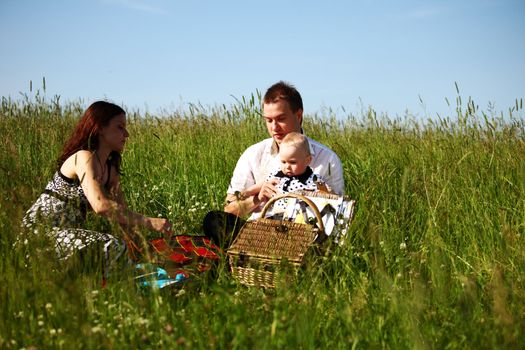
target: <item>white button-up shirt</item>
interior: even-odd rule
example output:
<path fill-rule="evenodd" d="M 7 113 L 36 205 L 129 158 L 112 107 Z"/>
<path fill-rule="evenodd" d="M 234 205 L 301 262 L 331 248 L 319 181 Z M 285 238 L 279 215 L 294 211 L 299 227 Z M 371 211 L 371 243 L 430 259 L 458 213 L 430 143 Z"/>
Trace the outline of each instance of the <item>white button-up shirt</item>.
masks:
<path fill-rule="evenodd" d="M 277 146 L 272 137 L 251 146 L 242 154 L 237 163 L 227 192 L 229 194 L 234 194 L 238 191 L 240 192 L 257 183 L 264 182 L 269 174 L 280 168 L 281 164 Z M 326 182 L 333 192 L 339 195 L 344 195 L 344 183 L 342 165 L 338 156 L 329 148 L 318 142 L 308 138 L 312 159 L 310 166 L 315 174 L 319 174 Z"/>

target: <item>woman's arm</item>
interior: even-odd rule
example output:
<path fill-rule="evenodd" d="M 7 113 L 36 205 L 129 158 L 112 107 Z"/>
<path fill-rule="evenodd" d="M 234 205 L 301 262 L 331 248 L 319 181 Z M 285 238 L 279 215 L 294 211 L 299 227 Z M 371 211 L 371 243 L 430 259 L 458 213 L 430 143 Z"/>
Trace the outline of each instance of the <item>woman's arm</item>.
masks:
<path fill-rule="evenodd" d="M 115 201 L 120 205 L 126 208 L 127 208 L 127 204 L 122 189 L 121 190 L 120 176 L 115 167 L 111 167 L 110 169 L 111 173 L 110 175 L 109 190 L 109 194 L 111 199 Z"/>
<path fill-rule="evenodd" d="M 140 226 L 166 234 L 171 234 L 171 225 L 167 219 L 161 218 L 152 218 L 132 211 L 128 209 L 120 186 L 120 180 L 118 174 L 114 168 L 111 168 L 110 198 L 105 192 L 99 181 L 101 177 L 96 169 L 96 158 L 88 151 L 80 151 L 76 153 L 75 171 L 81 183 L 81 186 L 94 212 L 127 227 L 131 226 L 135 227 Z"/>

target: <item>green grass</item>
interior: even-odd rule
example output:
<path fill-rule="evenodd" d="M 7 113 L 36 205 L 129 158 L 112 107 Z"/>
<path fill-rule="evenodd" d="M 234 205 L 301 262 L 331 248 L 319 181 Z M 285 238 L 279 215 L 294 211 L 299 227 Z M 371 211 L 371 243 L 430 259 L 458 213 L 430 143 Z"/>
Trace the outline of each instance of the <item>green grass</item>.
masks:
<path fill-rule="evenodd" d="M 308 264 L 298 280 L 271 291 L 242 287 L 232 280 L 223 265 L 217 276 L 203 276 L 180 289 L 142 291 L 125 275 L 101 289 L 99 272 L 65 269 L 46 254 L 46 241 L 35 240 L 33 254 L 26 262 L 24 251 L 11 247 L 20 230 L 19 221 L 53 174 L 56 156 L 84 107 L 78 102 L 60 103 L 57 98 L 48 101 L 38 93 L 19 102 L 3 98 L 0 113 L 0 287 L 0 348 L 165 348 L 255 348 L 259 349 L 370 348 L 523 348 L 522 334 L 525 327 L 525 136 L 522 105 L 517 103 L 505 115 L 480 112 L 470 100 L 464 108 L 459 97 L 455 116 L 423 121 L 403 118 L 378 117 L 371 108 L 358 117 L 336 118 L 330 114 L 305 117 L 305 133 L 337 151 L 343 163 L 347 194 L 357 200 L 357 210 L 346 244 Z M 267 135 L 257 110 L 258 95 L 230 107 L 203 108 L 193 105 L 186 111 L 156 116 L 128 112 L 130 136 L 124 156 L 124 189 L 130 207 L 153 216 L 162 215 L 173 220 L 177 234 L 200 234 L 201 220 L 207 211 L 221 208 L 229 179 L 239 156 L 246 147 Z"/>

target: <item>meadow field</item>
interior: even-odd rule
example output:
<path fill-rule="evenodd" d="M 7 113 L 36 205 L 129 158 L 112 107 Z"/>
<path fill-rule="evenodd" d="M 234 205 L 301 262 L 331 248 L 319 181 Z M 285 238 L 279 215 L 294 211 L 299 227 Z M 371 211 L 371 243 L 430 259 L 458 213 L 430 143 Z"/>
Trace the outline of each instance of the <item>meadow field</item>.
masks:
<path fill-rule="evenodd" d="M 342 158 L 347 194 L 358 202 L 345 245 L 330 247 L 325 255 L 309 261 L 296 281 L 280 283 L 274 291 L 242 286 L 233 280 L 224 261 L 213 274 L 201 275 L 175 288 L 140 289 L 128 274 L 111 281 L 102 289 L 99 272 L 79 268 L 64 268 L 45 252 L 47 241 L 32 237 L 28 248 L 13 248 L 23 214 L 42 191 L 55 169 L 55 161 L 62 145 L 87 104 L 60 101 L 59 97 L 47 98 L 37 93 L 18 100 L 2 99 L 0 113 L 0 349 L 73 349 L 178 348 L 201 349 L 458 349 L 473 348 L 512 349 L 524 348 L 525 312 L 525 125 L 521 99 L 505 111 L 481 110 L 470 100 L 462 103 L 459 95 L 449 115 L 426 120 L 377 115 L 371 107 L 359 114 L 336 118 L 330 111 L 305 117 L 304 130 L 309 136 L 331 147 Z M 259 113 L 259 95 L 241 99 L 233 106 L 204 107 L 190 104 L 185 111 L 153 114 L 128 111 L 129 138 L 124 155 L 123 186 L 129 206 L 137 211 L 173 220 L 176 234 L 200 234 L 202 217 L 209 211 L 222 208 L 228 182 L 240 153 L 248 146 L 268 135 Z M 111 230 L 111 225 L 93 218 L 93 225 Z M 147 239 L 156 235 L 143 232 Z"/>

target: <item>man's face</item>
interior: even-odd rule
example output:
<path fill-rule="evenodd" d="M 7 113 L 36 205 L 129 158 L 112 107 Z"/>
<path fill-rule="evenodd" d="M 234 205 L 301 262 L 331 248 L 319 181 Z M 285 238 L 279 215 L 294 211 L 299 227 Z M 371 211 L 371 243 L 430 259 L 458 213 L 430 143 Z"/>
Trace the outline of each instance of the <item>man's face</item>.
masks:
<path fill-rule="evenodd" d="M 263 114 L 268 131 L 271 136 L 277 144 L 280 144 L 285 135 L 293 131 L 297 132 L 301 132 L 302 109 L 300 109 L 294 113 L 291 110 L 288 102 L 284 100 L 280 100 L 274 103 L 263 103 Z"/>

